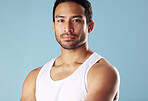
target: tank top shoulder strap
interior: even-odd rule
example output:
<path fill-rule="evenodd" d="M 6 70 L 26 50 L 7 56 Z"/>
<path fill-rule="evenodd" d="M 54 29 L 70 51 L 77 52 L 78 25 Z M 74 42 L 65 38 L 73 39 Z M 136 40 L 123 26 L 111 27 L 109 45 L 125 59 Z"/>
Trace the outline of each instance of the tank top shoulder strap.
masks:
<path fill-rule="evenodd" d="M 56 58 L 55 58 L 51 60 L 44 65 L 41 69 L 37 77 L 37 81 L 41 79 L 39 78 L 41 78 L 47 73 L 49 73 L 52 66 Z"/>
<path fill-rule="evenodd" d="M 98 54 L 94 52 L 90 58 L 87 62 L 87 66 L 88 64 L 90 69 L 97 61 L 98 61 L 102 58 L 104 58 Z"/>
<path fill-rule="evenodd" d="M 54 63 L 56 58 L 53 59 L 46 63 L 43 67 L 43 69 L 49 70 L 51 68 Z"/>

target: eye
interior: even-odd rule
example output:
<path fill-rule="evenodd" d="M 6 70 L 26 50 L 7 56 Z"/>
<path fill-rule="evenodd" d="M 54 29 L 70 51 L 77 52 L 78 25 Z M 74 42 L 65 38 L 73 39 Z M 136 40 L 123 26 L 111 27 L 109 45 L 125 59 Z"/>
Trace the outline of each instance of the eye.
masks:
<path fill-rule="evenodd" d="M 56 22 L 64 22 L 64 20 L 62 19 L 60 19 Z"/>
<path fill-rule="evenodd" d="M 80 22 L 82 21 L 78 19 L 74 19 L 73 22 Z"/>

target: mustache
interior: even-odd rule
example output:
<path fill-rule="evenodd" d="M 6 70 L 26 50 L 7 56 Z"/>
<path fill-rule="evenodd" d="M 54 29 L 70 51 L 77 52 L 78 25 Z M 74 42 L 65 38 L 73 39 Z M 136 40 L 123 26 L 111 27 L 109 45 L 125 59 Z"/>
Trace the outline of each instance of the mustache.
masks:
<path fill-rule="evenodd" d="M 63 37 L 65 35 L 69 35 L 77 37 L 79 36 L 71 32 L 67 32 L 60 35 L 60 37 Z"/>

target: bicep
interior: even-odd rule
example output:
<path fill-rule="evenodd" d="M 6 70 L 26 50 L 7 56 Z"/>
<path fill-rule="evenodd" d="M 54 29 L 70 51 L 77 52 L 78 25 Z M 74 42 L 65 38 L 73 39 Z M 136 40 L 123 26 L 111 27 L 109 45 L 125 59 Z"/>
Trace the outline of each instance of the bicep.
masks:
<path fill-rule="evenodd" d="M 96 69 L 93 73 L 93 76 L 89 77 L 91 78 L 88 78 L 88 93 L 86 97 L 86 100 L 84 101 L 113 101 L 114 98 L 119 88 L 119 76 L 118 71 L 111 67 L 106 67 L 103 69 L 98 69 L 98 72 Z M 90 80 L 91 83 L 89 83 Z"/>
<path fill-rule="evenodd" d="M 22 97 L 20 101 L 36 101 L 35 96 L 35 87 L 37 74 L 35 70 L 34 70 L 30 72 L 26 78 L 23 85 L 22 90 Z"/>

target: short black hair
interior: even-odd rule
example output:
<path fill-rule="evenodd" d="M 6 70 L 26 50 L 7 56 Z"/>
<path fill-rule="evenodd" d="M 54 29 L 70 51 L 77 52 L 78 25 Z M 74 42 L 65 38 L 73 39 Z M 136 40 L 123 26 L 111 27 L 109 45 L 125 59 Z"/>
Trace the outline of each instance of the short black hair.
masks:
<path fill-rule="evenodd" d="M 54 4 L 53 11 L 53 22 L 55 22 L 55 17 L 54 19 L 55 14 L 55 10 L 57 6 L 61 3 L 68 2 L 74 2 L 82 6 L 85 10 L 85 17 L 86 15 L 87 24 L 89 24 L 92 20 L 92 10 L 91 3 L 87 0 L 56 0 Z"/>

